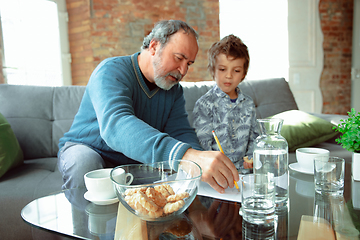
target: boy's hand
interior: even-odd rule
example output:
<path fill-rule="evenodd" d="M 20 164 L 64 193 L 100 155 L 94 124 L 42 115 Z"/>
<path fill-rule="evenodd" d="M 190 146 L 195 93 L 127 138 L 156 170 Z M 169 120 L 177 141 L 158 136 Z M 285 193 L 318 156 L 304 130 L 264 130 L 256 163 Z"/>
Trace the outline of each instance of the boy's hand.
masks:
<path fill-rule="evenodd" d="M 243 157 L 244 162 L 243 165 L 245 169 L 248 169 L 253 168 L 253 158 L 252 158 L 249 160 L 248 156 L 244 156 L 246 157 Z"/>

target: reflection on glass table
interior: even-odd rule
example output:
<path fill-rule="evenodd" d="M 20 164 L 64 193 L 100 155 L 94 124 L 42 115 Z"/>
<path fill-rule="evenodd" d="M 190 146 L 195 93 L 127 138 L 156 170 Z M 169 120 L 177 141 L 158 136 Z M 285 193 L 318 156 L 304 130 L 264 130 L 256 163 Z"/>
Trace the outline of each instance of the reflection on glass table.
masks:
<path fill-rule="evenodd" d="M 277 219 L 273 226 L 255 226 L 245 222 L 239 214 L 241 203 L 229 201 L 198 195 L 186 211 L 175 220 L 162 222 L 148 222 L 140 219 L 123 207 L 121 203 L 99 206 L 84 199 L 85 188 L 73 189 L 61 192 L 35 200 L 25 206 L 21 213 L 24 220 L 34 227 L 45 230 L 61 238 L 68 237 L 74 239 L 152 239 L 242 239 L 267 237 L 269 239 L 301 239 L 301 233 L 318 232 L 321 226 L 329 226 L 335 237 L 339 238 L 346 235 L 358 240 L 358 234 L 360 227 L 360 182 L 353 181 L 348 174 L 351 165 L 347 165 L 345 172 L 345 187 L 344 194 L 336 197 L 331 197 L 315 194 L 313 181 L 313 175 L 303 174 L 290 170 L 289 179 L 289 201 L 287 206 L 276 209 Z"/>
<path fill-rule="evenodd" d="M 37 199 L 28 204 L 22 211 L 21 214 L 24 220 L 34 226 L 42 229 L 49 230 L 58 234 L 80 239 L 96 239 L 100 237 L 108 239 L 113 239 L 115 226 L 117 217 L 118 203 L 103 206 L 94 204 L 84 199 L 84 193 L 86 192 L 86 188 L 81 188 L 77 189 L 72 189 L 52 195 Z"/>

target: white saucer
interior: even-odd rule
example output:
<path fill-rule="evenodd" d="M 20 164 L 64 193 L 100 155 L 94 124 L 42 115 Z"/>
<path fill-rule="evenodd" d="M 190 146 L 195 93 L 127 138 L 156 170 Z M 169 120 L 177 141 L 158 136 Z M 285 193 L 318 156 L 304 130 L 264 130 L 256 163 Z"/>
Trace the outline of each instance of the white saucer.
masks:
<path fill-rule="evenodd" d="M 120 200 L 116 197 L 111 199 L 100 200 L 102 199 L 97 199 L 93 198 L 89 192 L 88 191 L 84 194 L 84 198 L 89 201 L 95 203 L 93 204 L 102 205 L 108 205 L 113 204 L 119 201 Z"/>
<path fill-rule="evenodd" d="M 313 175 L 314 173 L 314 171 L 312 170 L 306 169 L 301 167 L 298 162 L 294 163 L 293 163 L 289 165 L 289 168 L 295 171 L 300 172 L 306 174 L 308 174 Z"/>

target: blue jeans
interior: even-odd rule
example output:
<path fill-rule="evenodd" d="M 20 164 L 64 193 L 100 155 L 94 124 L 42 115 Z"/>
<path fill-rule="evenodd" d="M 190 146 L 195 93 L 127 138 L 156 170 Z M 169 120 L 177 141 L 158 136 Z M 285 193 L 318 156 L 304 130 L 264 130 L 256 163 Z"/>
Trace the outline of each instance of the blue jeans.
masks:
<path fill-rule="evenodd" d="M 59 152 L 58 157 L 58 167 L 63 179 L 64 184 L 62 185 L 62 189 L 68 189 L 80 187 L 85 187 L 84 176 L 87 172 L 98 169 L 105 168 L 106 164 L 102 157 L 94 150 L 87 146 L 82 144 L 74 143 L 70 142 L 66 142 Z"/>

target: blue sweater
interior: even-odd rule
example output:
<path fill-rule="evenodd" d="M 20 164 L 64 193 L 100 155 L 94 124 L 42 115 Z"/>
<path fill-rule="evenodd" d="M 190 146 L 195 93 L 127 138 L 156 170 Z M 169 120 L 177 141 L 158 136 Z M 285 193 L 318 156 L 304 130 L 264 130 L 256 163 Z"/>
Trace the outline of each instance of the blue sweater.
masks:
<path fill-rule="evenodd" d="M 68 141 L 84 144 L 94 149 L 104 158 L 116 164 L 127 164 L 135 161 L 146 163 L 181 159 L 186 151 L 190 148 L 201 150 L 199 143 L 194 130 L 189 123 L 185 109 L 185 101 L 182 88 L 179 83 L 167 91 L 157 88 L 150 91 L 143 78 L 137 60 L 139 53 L 129 56 L 108 58 L 99 64 L 92 74 L 90 78 L 77 114 L 70 129 L 60 140 L 59 149 Z"/>

